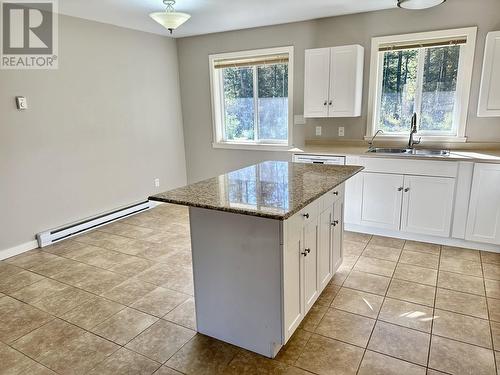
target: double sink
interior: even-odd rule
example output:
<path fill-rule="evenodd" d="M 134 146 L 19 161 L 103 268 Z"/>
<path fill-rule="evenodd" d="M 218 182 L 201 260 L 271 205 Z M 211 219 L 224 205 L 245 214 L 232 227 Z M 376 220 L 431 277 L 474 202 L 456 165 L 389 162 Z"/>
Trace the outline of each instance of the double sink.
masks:
<path fill-rule="evenodd" d="M 368 153 L 385 154 L 395 154 L 405 156 L 449 156 L 451 151 L 447 150 L 423 149 L 396 148 L 372 148 L 367 151 Z"/>

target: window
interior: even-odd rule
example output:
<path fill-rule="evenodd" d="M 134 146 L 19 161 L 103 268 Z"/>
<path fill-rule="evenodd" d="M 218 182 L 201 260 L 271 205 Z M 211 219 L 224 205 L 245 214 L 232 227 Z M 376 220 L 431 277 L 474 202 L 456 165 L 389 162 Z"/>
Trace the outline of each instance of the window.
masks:
<path fill-rule="evenodd" d="M 475 44 L 476 28 L 432 32 L 379 38 L 372 40 L 372 68 L 370 86 L 370 104 L 367 137 L 373 136 L 380 129 L 386 138 L 406 137 L 410 130 L 411 118 L 416 112 L 418 132 L 424 139 L 445 139 L 465 141 L 465 129 Z"/>
<path fill-rule="evenodd" d="M 293 47 L 283 47 L 270 49 L 213 55 L 209 57 L 211 74 L 212 102 L 214 126 L 214 147 L 247 148 L 265 147 L 270 148 L 287 147 L 291 145 L 292 87 Z"/>

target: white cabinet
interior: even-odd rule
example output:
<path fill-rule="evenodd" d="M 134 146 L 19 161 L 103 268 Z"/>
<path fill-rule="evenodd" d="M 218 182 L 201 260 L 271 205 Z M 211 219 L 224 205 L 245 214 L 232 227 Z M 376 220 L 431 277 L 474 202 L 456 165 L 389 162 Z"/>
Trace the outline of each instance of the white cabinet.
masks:
<path fill-rule="evenodd" d="M 362 173 L 362 193 L 361 224 L 366 226 L 396 230 L 400 228 L 400 222 L 403 182 L 403 176 L 395 174 L 371 173 Z"/>
<path fill-rule="evenodd" d="M 291 336 L 331 279 L 342 262 L 344 186 L 342 185 L 321 197 L 285 221 L 283 225 L 284 235 L 283 277 L 284 297 L 283 307 L 284 321 L 284 337 L 286 342 Z"/>
<path fill-rule="evenodd" d="M 455 185 L 455 179 L 451 178 L 420 176 L 404 176 L 403 202 L 402 211 L 401 230 L 405 232 L 446 237 L 450 237 Z"/>
<path fill-rule="evenodd" d="M 317 218 L 314 219 L 304 225 L 304 245 L 302 249 L 303 261 L 303 280 L 305 304 L 305 313 L 307 313 L 317 299 L 320 292 L 318 272 L 318 256 L 317 235 L 318 229 Z"/>
<path fill-rule="evenodd" d="M 361 225 L 374 228 L 379 228 L 410 233 L 446 237 L 450 236 L 455 186 L 455 179 L 447 177 L 421 176 L 364 172 L 362 176 L 362 190 Z"/>
<path fill-rule="evenodd" d="M 318 49 L 305 50 L 305 60 L 304 105 L 304 117 L 328 117 L 329 108 L 328 104 L 329 92 L 330 58 L 330 48 L 322 48 Z"/>
<path fill-rule="evenodd" d="M 489 117 L 500 116 L 500 31 L 488 33 L 486 40 L 484 59 L 478 108 L 478 117 Z"/>
<path fill-rule="evenodd" d="M 338 269 L 342 263 L 343 259 L 343 244 L 344 222 L 343 218 L 344 216 L 344 200 L 342 197 L 334 203 L 333 211 L 332 234 L 331 250 L 331 254 L 333 265 L 332 276 Z"/>
<path fill-rule="evenodd" d="M 466 239 L 468 240 L 493 244 L 500 244 L 500 164 L 483 164 L 477 163 L 474 167 L 473 179 L 466 233 Z"/>
<path fill-rule="evenodd" d="M 318 239 L 319 259 L 319 265 L 318 269 L 320 286 L 322 289 L 327 285 L 333 274 L 333 254 L 332 250 L 333 240 L 332 236 L 333 232 L 332 228 L 334 220 L 334 209 L 333 205 L 329 205 L 320 213 L 319 222 L 319 235 Z"/>
<path fill-rule="evenodd" d="M 363 82 L 364 48 L 359 45 L 351 45 L 329 48 L 309 49 L 305 51 L 304 99 L 304 117 L 308 118 L 335 117 L 356 117 L 361 115 L 362 86 Z"/>

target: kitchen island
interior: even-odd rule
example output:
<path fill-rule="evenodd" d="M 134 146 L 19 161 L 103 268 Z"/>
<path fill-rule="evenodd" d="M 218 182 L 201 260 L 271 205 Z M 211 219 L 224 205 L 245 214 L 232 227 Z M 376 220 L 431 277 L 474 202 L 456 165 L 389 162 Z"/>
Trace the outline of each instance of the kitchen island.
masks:
<path fill-rule="evenodd" d="M 303 164 L 278 161 L 268 161 L 150 197 L 152 200 L 189 206 L 197 328 L 198 332 L 272 358 L 288 340 L 331 279 L 342 261 L 344 182 L 364 168 L 355 166 Z"/>

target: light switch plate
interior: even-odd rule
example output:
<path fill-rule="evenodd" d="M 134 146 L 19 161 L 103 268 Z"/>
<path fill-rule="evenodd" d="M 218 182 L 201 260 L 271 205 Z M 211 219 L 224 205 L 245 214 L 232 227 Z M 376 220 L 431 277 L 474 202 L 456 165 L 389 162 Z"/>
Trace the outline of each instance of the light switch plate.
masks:
<path fill-rule="evenodd" d="M 24 110 L 28 108 L 27 101 L 25 97 L 21 96 L 16 96 L 16 105 L 18 110 Z"/>
<path fill-rule="evenodd" d="M 338 136 L 343 137 L 345 134 L 345 128 L 343 127 L 339 127 L 338 130 Z"/>
<path fill-rule="evenodd" d="M 322 127 L 320 126 L 316 126 L 315 131 L 316 136 L 321 136 L 322 134 Z"/>

